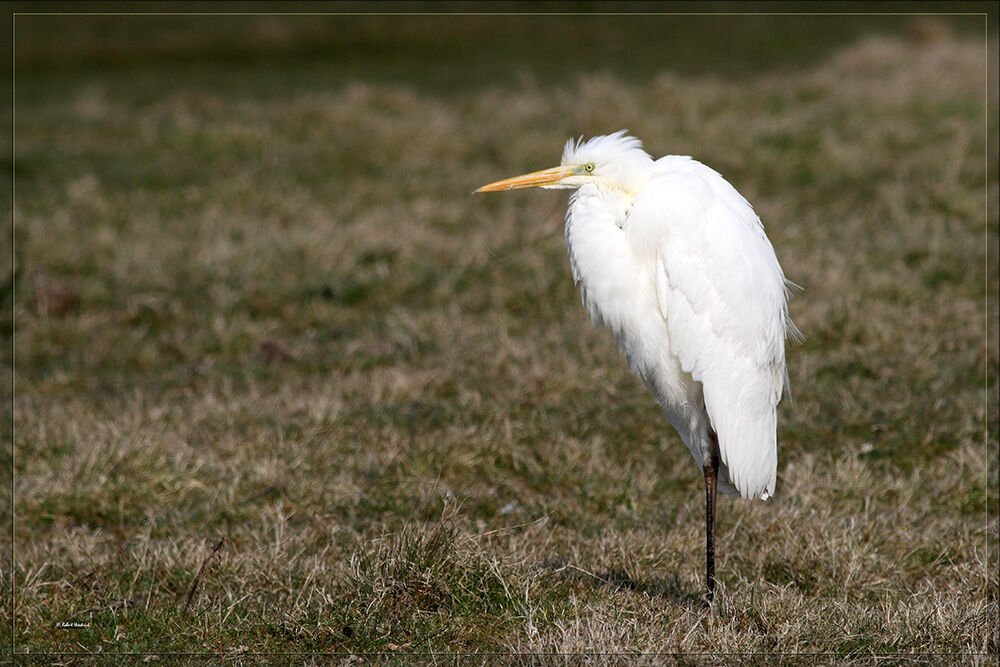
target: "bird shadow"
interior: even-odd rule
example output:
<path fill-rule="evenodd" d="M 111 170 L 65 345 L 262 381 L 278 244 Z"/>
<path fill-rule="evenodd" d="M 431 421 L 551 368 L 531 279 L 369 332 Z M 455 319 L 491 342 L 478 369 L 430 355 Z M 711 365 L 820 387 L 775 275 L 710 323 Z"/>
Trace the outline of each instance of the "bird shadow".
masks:
<path fill-rule="evenodd" d="M 596 572 L 589 571 L 560 559 L 555 559 L 542 562 L 539 567 L 552 573 L 559 578 L 567 582 L 579 582 L 587 585 L 606 589 L 628 591 L 644 594 L 652 598 L 664 599 L 676 605 L 692 608 L 702 608 L 706 603 L 704 596 L 683 591 L 676 573 L 672 573 L 665 577 L 654 577 L 647 581 L 640 581 L 631 576 L 623 567 L 614 567 Z"/>

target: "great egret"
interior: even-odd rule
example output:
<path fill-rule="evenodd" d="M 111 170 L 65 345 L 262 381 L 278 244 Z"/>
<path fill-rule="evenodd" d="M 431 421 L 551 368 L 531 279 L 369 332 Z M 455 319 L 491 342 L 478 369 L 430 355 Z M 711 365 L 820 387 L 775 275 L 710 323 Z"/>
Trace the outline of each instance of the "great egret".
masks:
<path fill-rule="evenodd" d="M 748 202 L 717 172 L 687 156 L 666 156 L 654 161 L 636 138 L 624 131 L 566 143 L 560 166 L 484 185 L 477 193 L 534 187 L 574 189 L 566 216 L 565 233 L 572 274 L 592 319 L 609 327 L 632 370 L 651 390 L 704 474 L 706 489 L 706 558 L 707 600 L 714 599 L 714 527 L 716 488 L 731 496 L 765 500 L 774 493 L 776 477 L 776 409 L 786 384 L 785 335 L 798 335 L 787 311 L 788 284 L 759 219 Z"/>

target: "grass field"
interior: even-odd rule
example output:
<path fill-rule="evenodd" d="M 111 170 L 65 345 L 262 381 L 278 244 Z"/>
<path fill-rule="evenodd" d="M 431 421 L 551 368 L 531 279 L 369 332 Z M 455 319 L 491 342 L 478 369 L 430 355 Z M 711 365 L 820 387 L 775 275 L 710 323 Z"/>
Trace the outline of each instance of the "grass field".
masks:
<path fill-rule="evenodd" d="M 15 591 L 1 637 L 19 653 L 203 652 L 236 657 L 261 652 L 675 653 L 683 664 L 753 663 L 763 658 L 703 654 L 830 654 L 823 661 L 883 661 L 982 662 L 998 653 L 997 499 L 997 169 L 996 89 L 987 97 L 982 17 L 951 20 L 871 17 L 617 17 L 609 20 L 431 17 L 144 19 L 18 17 L 13 161 L 14 263 L 4 290 L 4 332 L 14 343 L 13 443 L 14 503 L 1 506 L 15 541 L 3 545 L 3 588 Z M 717 527 L 719 594 L 714 612 L 703 604 L 703 493 L 700 472 L 646 390 L 629 374 L 609 335 L 589 322 L 570 277 L 562 233 L 566 194 L 538 191 L 472 198 L 469 191 L 489 181 L 556 164 L 565 138 L 630 128 L 652 154 L 687 153 L 718 169 L 756 206 L 789 278 L 805 288 L 790 307 L 806 341 L 788 350 L 793 399 L 780 407 L 778 494 L 766 504 L 721 500 Z"/>

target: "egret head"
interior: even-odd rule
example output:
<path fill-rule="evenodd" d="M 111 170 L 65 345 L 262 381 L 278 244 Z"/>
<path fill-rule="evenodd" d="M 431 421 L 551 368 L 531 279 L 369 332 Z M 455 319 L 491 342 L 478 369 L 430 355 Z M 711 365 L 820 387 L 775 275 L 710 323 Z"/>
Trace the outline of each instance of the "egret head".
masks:
<path fill-rule="evenodd" d="M 621 130 L 613 134 L 594 137 L 586 141 L 582 139 L 566 141 L 560 166 L 491 183 L 476 189 L 477 193 L 536 187 L 548 189 L 574 189 L 590 184 L 617 189 L 633 194 L 637 193 L 649 179 L 653 165 L 653 158 L 643 150 L 641 141 L 626 134 L 627 130 Z"/>

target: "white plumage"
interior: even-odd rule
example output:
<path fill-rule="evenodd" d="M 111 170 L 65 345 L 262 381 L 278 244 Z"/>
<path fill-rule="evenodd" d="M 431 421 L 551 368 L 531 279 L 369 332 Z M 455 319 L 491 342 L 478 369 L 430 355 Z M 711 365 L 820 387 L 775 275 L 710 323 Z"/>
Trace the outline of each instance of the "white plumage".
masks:
<path fill-rule="evenodd" d="M 610 328 L 633 371 L 650 389 L 710 483 L 708 506 L 709 599 L 714 589 L 712 530 L 715 482 L 726 494 L 765 499 L 774 493 L 777 467 L 776 410 L 786 384 L 784 343 L 787 334 L 797 334 L 788 316 L 786 280 L 761 223 L 748 202 L 714 170 L 686 156 L 668 156 L 654 161 L 642 148 L 641 142 L 623 132 L 565 144 L 561 166 L 484 186 L 478 192 L 534 187 L 574 189 L 566 217 L 565 234 L 572 272 L 590 316 Z"/>

